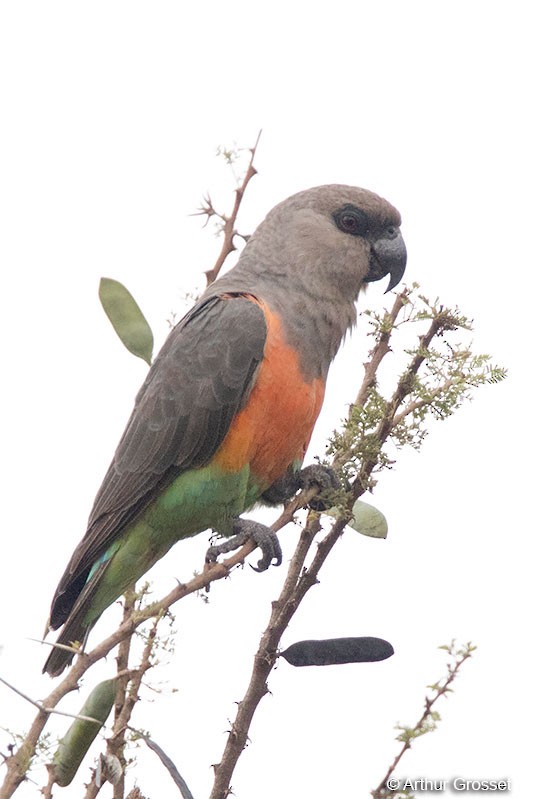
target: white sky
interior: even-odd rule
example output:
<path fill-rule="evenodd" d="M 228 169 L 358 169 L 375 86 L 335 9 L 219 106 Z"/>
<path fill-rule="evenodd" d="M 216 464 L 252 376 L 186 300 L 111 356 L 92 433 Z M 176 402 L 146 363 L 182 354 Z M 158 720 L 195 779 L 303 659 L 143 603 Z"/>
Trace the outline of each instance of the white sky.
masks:
<path fill-rule="evenodd" d="M 2 514 L 0 674 L 36 698 L 48 694 L 52 683 L 40 675 L 45 650 L 27 639 L 41 635 L 53 590 L 84 527 L 93 498 L 126 420 L 146 367 L 123 350 L 97 302 L 98 280 L 103 274 L 123 281 L 137 297 L 162 344 L 170 312 L 184 310 L 183 292 L 201 283 L 201 272 L 212 265 L 220 244 L 191 216 L 205 192 L 229 209 L 232 182 L 214 153 L 218 145 L 250 145 L 263 127 L 256 176 L 246 198 L 239 229 L 250 232 L 272 205 L 295 191 L 330 181 L 361 185 L 381 193 L 401 210 L 409 256 L 407 277 L 476 320 L 475 347 L 510 369 L 505 384 L 480 390 L 472 403 L 447 422 L 433 425 L 421 454 L 402 452 L 395 471 L 382 477 L 372 500 L 388 515 L 390 534 L 386 543 L 346 535 L 283 641 L 286 646 L 300 638 L 375 634 L 392 641 L 397 655 L 383 664 L 295 670 L 281 661 L 251 730 L 251 742 L 232 781 L 236 797 L 364 797 L 378 783 L 398 748 L 393 725 L 417 720 L 427 685 L 445 673 L 445 657 L 435 648 L 453 638 L 480 646 L 440 711 L 444 719 L 436 733 L 417 742 L 402 764 L 401 774 L 431 778 L 511 778 L 516 798 L 530 793 L 524 729 L 529 715 L 530 609 L 529 415 L 527 408 L 530 343 L 527 326 L 531 293 L 531 47 L 528 3 L 410 2 L 249 3 L 20 2 L 0 6 L 0 145 L 4 462 Z M 177 606 L 177 650 L 163 676 L 179 693 L 146 694 L 133 723 L 148 729 L 181 769 L 196 799 L 207 796 L 211 783 L 210 764 L 217 762 L 258 641 L 285 569 L 257 575 L 247 568 L 213 589 L 208 606 L 194 597 Z M 311 454 L 317 454 L 356 388 L 368 343 L 358 330 L 337 365 Z M 155 572 L 158 595 L 202 565 L 206 535 L 178 545 Z M 154 755 L 139 749 L 138 783 L 147 796 L 176 795 Z M 0 686 L 0 724 L 20 732 L 34 715 L 31 707 Z M 92 634 L 94 644 L 114 622 L 111 611 Z M 383 285 L 373 285 L 367 299 L 381 306 Z M 81 796 L 81 780 L 57 796 Z M 295 534 L 288 532 L 282 541 L 288 561 Z M 75 711 L 83 700 L 72 696 L 63 706 Z M 38 796 L 36 786 L 25 786 L 19 796 Z M 97 675 L 110 676 L 112 660 Z M 0 732 L 0 752 L 10 739 Z M 50 726 L 61 735 L 65 721 Z"/>

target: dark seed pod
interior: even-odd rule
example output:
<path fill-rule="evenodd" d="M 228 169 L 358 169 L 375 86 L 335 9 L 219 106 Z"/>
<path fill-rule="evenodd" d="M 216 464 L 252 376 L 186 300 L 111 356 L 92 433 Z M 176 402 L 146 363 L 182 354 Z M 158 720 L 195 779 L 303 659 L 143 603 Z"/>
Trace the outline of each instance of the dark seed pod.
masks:
<path fill-rule="evenodd" d="M 295 643 L 280 654 L 293 666 L 316 666 L 351 663 L 380 661 L 391 657 L 394 653 L 392 645 L 383 639 L 372 637 L 351 637 L 347 638 L 341 638 L 317 640 L 306 640 Z"/>

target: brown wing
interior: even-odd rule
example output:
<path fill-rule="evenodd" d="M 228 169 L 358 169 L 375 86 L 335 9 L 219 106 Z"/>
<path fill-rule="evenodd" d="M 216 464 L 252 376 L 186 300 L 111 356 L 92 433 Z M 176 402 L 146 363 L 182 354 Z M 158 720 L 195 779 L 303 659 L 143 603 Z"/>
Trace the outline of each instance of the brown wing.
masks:
<path fill-rule="evenodd" d="M 94 503 L 89 519 L 87 532 L 75 551 L 59 584 L 52 604 L 51 625 L 54 629 L 63 624 L 93 565 L 156 495 L 186 469 L 200 467 L 208 463 L 222 442 L 235 415 L 245 403 L 254 382 L 256 372 L 263 356 L 266 337 L 266 322 L 263 312 L 256 302 L 244 296 L 211 297 L 196 305 L 173 330 L 160 351 L 137 397 L 134 409 Z"/>

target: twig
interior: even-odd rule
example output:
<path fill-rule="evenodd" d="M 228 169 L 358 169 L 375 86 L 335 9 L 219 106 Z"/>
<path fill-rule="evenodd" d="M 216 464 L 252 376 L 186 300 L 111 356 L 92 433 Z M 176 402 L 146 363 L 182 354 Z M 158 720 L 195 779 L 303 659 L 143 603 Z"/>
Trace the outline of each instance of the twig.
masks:
<path fill-rule="evenodd" d="M 133 710 L 139 698 L 139 692 L 142 680 L 147 672 L 152 666 L 152 657 L 158 626 L 164 614 L 160 613 L 153 621 L 143 651 L 140 663 L 132 676 L 123 706 L 115 720 L 113 736 L 108 742 L 108 752 L 118 757 L 124 767 L 125 761 L 123 751 L 125 743 L 125 733 L 130 721 Z"/>
<path fill-rule="evenodd" d="M 250 180 L 258 173 L 253 163 L 261 134 L 260 130 L 254 145 L 250 150 L 250 157 L 246 173 L 241 183 L 237 187 L 235 191 L 235 198 L 232 213 L 228 216 L 216 213 L 213 208 L 210 200 L 207 197 L 207 203 L 205 207 L 201 209 L 200 213 L 206 214 L 208 218 L 213 215 L 217 216 L 222 220 L 223 243 L 220 253 L 213 267 L 205 272 L 207 283 L 209 285 L 215 281 L 228 255 L 235 250 L 234 239 L 236 233 L 235 224 L 242 200 Z"/>
<path fill-rule="evenodd" d="M 431 686 L 435 691 L 434 697 L 425 697 L 425 708 L 414 728 L 405 731 L 404 735 L 399 736 L 400 740 L 405 739 L 402 747 L 376 789 L 371 792 L 372 799 L 386 799 L 394 796 L 397 792 L 388 788 L 388 782 L 404 755 L 411 747 L 413 740 L 426 732 L 432 731 L 432 727 L 427 726 L 429 722 L 433 720 L 433 708 L 436 702 L 450 691 L 450 685 L 456 678 L 460 669 L 466 660 L 471 657 L 475 647 L 468 643 L 465 648 L 456 654 L 460 656 L 453 668 L 448 664 L 448 677 L 442 685 L 438 684 Z M 450 654 L 454 655 L 453 644 L 448 650 Z"/>
<path fill-rule="evenodd" d="M 58 643 L 53 641 L 47 641 L 43 639 L 29 637 L 25 640 L 27 640 L 55 648 L 70 652 L 74 654 L 78 654 L 80 650 L 80 646 L 71 646 L 63 644 Z"/>
<path fill-rule="evenodd" d="M 355 407 L 363 407 L 367 401 L 371 390 L 376 385 L 377 377 L 377 372 L 385 356 L 391 351 L 390 344 L 391 335 L 400 313 L 409 300 L 409 289 L 405 289 L 397 294 L 391 311 L 385 313 L 379 336 L 369 355 L 369 359 L 364 365 L 364 373 L 360 388 L 354 402 L 349 405 L 348 419 Z M 349 436 L 346 432 L 347 446 L 338 450 L 333 460 L 332 466 L 337 470 L 341 468 L 349 458 Z"/>
<path fill-rule="evenodd" d="M 323 540 L 319 542 L 316 553 L 309 567 L 304 569 L 304 562 L 314 537 L 320 529 L 320 520 L 312 511 L 308 516 L 306 526 L 301 535 L 286 579 L 278 599 L 273 603 L 269 624 L 262 636 L 254 660 L 253 670 L 245 695 L 239 704 L 234 723 L 231 728 L 221 760 L 215 767 L 215 777 L 210 799 L 226 799 L 231 791 L 231 781 L 235 767 L 248 739 L 250 726 L 259 702 L 268 692 L 267 679 L 276 661 L 278 644 L 292 617 L 311 587 L 316 584 L 319 571 L 349 521 L 349 515 L 336 521 Z M 392 430 L 395 414 L 410 390 L 411 382 L 424 361 L 426 351 L 433 338 L 448 324 L 447 317 L 438 315 L 431 323 L 425 336 L 421 337 L 419 350 L 400 379 L 397 387 L 375 432 L 375 437 L 382 447 Z M 358 402 L 365 403 L 374 384 L 377 368 L 389 350 L 390 331 L 401 309 L 407 301 L 407 292 L 397 295 L 391 314 L 387 318 L 387 323 L 377 341 L 365 370 L 363 386 L 357 397 Z M 348 495 L 350 505 L 366 491 L 371 474 L 378 462 L 379 450 L 363 459 L 356 477 L 352 482 Z M 334 460 L 334 466 L 339 466 L 346 458 L 342 454 Z"/>
<path fill-rule="evenodd" d="M 377 371 L 385 355 L 391 351 L 390 344 L 390 338 L 400 312 L 409 300 L 409 290 L 405 289 L 397 294 L 391 311 L 385 313 L 380 333 L 376 344 L 370 354 L 369 360 L 364 366 L 364 374 L 360 389 L 353 405 L 363 406 L 368 398 L 370 389 L 376 385 L 376 379 Z"/>
<path fill-rule="evenodd" d="M 449 378 L 440 385 L 436 387 L 428 393 L 426 397 L 414 401 L 404 407 L 402 411 L 397 413 L 394 417 L 393 422 L 393 426 L 396 426 L 402 423 L 408 416 L 412 415 L 415 411 L 425 407 L 433 401 L 444 394 L 453 386 L 457 379 Z"/>
<path fill-rule="evenodd" d="M 96 723 L 100 725 L 100 721 L 92 717 L 79 714 L 77 714 L 56 710 L 55 708 L 49 707 L 38 701 L 34 700 L 26 694 L 18 689 L 2 677 L 0 677 L 0 682 L 38 709 L 40 711 L 46 714 L 54 714 L 84 721 L 88 721 Z"/>
<path fill-rule="evenodd" d="M 205 565 L 203 572 L 197 575 L 188 582 L 177 586 L 162 599 L 133 614 L 130 618 L 123 620 L 118 628 L 89 652 L 79 652 L 77 659 L 62 680 L 42 703 L 36 705 L 39 711 L 32 724 L 21 747 L 5 760 L 7 772 L 3 784 L 0 788 L 0 799 L 9 799 L 24 780 L 29 763 L 34 755 L 39 738 L 53 709 L 66 694 L 78 689 L 78 681 L 94 663 L 107 656 L 116 645 L 132 635 L 139 626 L 149 619 L 163 614 L 176 602 L 193 593 L 206 588 L 209 584 L 227 577 L 235 566 L 243 563 L 245 559 L 257 546 L 249 540 L 235 554 L 221 562 Z M 273 525 L 273 529 L 278 530 L 291 521 L 294 514 L 298 509 L 306 505 L 316 493 L 316 488 L 301 493 L 290 502 Z"/>
<path fill-rule="evenodd" d="M 279 641 L 298 605 L 293 602 L 293 593 L 306 557 L 314 537 L 321 527 L 317 513 L 311 512 L 308 516 L 308 523 L 302 532 L 293 557 L 291 561 L 286 579 L 278 600 L 273 602 L 271 615 L 267 628 L 263 634 L 257 651 L 255 655 L 252 674 L 243 700 L 239 702 L 235 720 L 232 725 L 220 763 L 214 766 L 215 777 L 210 799 L 227 799 L 231 791 L 230 782 L 236 764 L 247 742 L 249 729 L 257 706 L 268 691 L 267 679 L 276 662 Z"/>
<path fill-rule="evenodd" d="M 118 759 L 122 768 L 122 774 L 120 779 L 113 787 L 113 793 L 114 799 L 124 799 L 124 773 L 126 762 L 124 754 L 125 740 L 125 730 L 120 721 L 121 714 L 126 703 L 126 695 L 129 677 L 122 677 L 118 683 L 118 689 L 114 709 L 114 743 L 112 752 Z M 119 645 L 117 656 L 117 669 L 119 673 L 128 667 L 131 649 L 132 637 L 127 637 Z M 137 596 L 134 588 L 126 593 L 124 597 L 123 620 L 124 622 L 134 613 Z M 108 741 L 108 752 L 111 746 Z"/>
<path fill-rule="evenodd" d="M 183 799 L 194 799 L 194 798 L 184 779 L 171 759 L 158 744 L 157 744 L 147 735 L 139 731 L 133 730 L 146 744 L 151 750 L 155 752 L 169 773 L 172 779 L 179 789 L 182 795 Z"/>
<path fill-rule="evenodd" d="M 0 682 L 8 687 L 8 688 L 21 697 L 40 710 L 40 711 L 47 712 L 41 703 L 33 699 L 23 692 L 14 686 L 6 680 L 0 676 Z"/>
<path fill-rule="evenodd" d="M 128 668 L 132 640 L 132 636 L 122 639 L 119 645 L 116 661 L 117 665 L 117 676 L 118 680 L 117 693 L 114 706 L 114 721 L 113 730 L 117 731 L 117 720 L 120 716 L 126 701 L 126 694 L 128 683 L 132 673 Z M 124 733 L 122 728 L 122 737 L 115 736 L 115 744 L 112 753 L 119 761 L 122 771 L 121 777 L 113 787 L 114 799 L 122 798 L 124 794 L 124 771 L 125 765 L 124 748 L 125 744 Z M 126 592 L 124 596 L 122 621 L 128 621 L 135 609 L 137 595 L 134 587 Z M 104 783 L 99 777 L 96 768 L 89 782 L 86 786 L 86 791 L 84 799 L 94 799 L 98 794 Z M 107 744 L 108 754 L 110 751 L 110 740 Z"/>
<path fill-rule="evenodd" d="M 42 788 L 41 791 L 43 799 L 52 799 L 52 791 L 55 784 L 55 781 L 53 769 L 49 769 L 49 776 L 48 780 L 47 785 Z"/>

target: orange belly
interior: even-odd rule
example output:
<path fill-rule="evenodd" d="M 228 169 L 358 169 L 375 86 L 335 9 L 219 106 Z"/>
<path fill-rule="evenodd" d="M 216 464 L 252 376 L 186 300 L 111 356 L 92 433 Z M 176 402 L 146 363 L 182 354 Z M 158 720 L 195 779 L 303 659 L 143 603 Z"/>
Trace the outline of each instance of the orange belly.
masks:
<path fill-rule="evenodd" d="M 317 379 L 310 382 L 304 380 L 300 368 L 298 354 L 285 342 L 280 319 L 262 303 L 258 302 L 265 315 L 267 326 L 267 336 L 263 360 L 246 406 L 236 416 L 213 462 L 228 471 L 239 471 L 248 463 L 255 479 L 266 488 L 282 475 L 294 461 L 302 461 L 323 401 L 325 385 L 323 380 Z"/>

